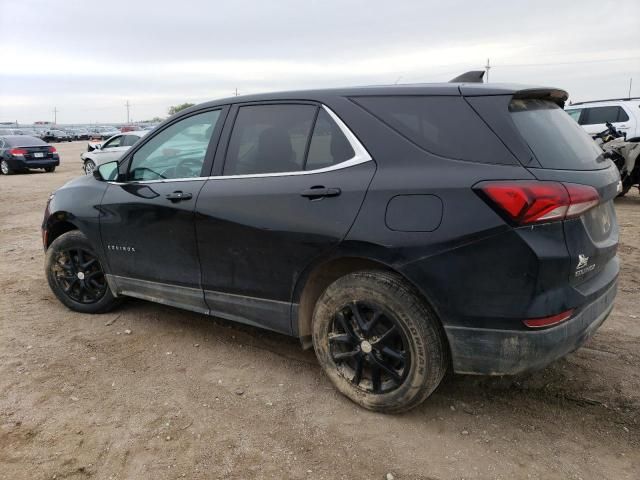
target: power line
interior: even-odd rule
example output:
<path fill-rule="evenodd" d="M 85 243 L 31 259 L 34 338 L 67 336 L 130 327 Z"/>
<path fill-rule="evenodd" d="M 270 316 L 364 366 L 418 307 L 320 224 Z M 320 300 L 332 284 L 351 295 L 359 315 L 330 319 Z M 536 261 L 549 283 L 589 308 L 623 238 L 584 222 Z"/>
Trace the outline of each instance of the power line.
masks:
<path fill-rule="evenodd" d="M 491 67 L 530 67 L 545 66 L 566 65 L 587 64 L 600 63 L 621 61 L 636 60 L 640 60 L 640 57 L 626 57 L 622 58 L 617 58 L 594 60 L 577 61 L 567 62 L 559 62 L 541 63 L 519 64 L 502 64 L 494 65 Z"/>

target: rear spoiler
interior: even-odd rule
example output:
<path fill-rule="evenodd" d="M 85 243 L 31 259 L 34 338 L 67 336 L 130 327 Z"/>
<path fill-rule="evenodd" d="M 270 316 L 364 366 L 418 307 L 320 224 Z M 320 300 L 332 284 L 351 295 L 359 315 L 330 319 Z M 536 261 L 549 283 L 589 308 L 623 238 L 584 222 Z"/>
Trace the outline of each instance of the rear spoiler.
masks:
<path fill-rule="evenodd" d="M 544 88 L 537 89 L 526 89 L 515 92 L 513 96 L 514 99 L 539 99 L 552 101 L 557 104 L 563 109 L 565 103 L 568 98 L 568 93 L 562 89 Z"/>
<path fill-rule="evenodd" d="M 474 84 L 464 84 L 460 85 L 460 93 L 466 97 L 493 96 L 510 96 L 514 99 L 538 99 L 552 101 L 562 108 L 568 98 L 568 93 L 564 90 L 555 88 L 531 86 L 532 87 L 514 84 L 504 84 L 497 83 L 493 84 L 484 84 L 480 85 Z"/>

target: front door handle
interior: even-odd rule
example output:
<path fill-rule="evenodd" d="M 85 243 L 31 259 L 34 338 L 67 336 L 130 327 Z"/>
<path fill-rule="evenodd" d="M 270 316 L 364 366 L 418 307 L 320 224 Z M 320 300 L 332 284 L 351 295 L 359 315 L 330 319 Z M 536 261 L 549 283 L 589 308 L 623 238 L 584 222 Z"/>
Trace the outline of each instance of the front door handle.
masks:
<path fill-rule="evenodd" d="M 178 202 L 184 200 L 188 200 L 192 198 L 192 194 L 187 192 L 187 193 L 180 191 L 175 191 L 166 195 L 166 198 L 173 202 Z"/>
<path fill-rule="evenodd" d="M 315 186 L 301 192 L 300 195 L 307 198 L 312 199 L 327 197 L 332 197 L 337 196 L 341 194 L 341 188 L 329 188 L 322 186 Z"/>

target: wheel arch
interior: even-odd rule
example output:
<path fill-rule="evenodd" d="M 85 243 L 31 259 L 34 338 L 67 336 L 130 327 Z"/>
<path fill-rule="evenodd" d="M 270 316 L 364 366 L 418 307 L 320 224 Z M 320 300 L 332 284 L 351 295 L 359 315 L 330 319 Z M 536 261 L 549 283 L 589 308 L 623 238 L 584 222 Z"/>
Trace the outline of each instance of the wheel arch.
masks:
<path fill-rule="evenodd" d="M 313 312 L 317 301 L 329 285 L 339 278 L 354 272 L 366 270 L 378 270 L 397 274 L 408 283 L 434 313 L 444 332 L 438 311 L 428 292 L 418 286 L 399 269 L 394 267 L 392 263 L 378 256 L 360 256 L 346 253 L 339 256 L 335 255 L 310 267 L 301 277 L 297 283 L 294 293 L 294 304 L 298 307 L 292 312 L 293 334 L 300 338 L 304 349 L 312 347 L 311 337 Z"/>
<path fill-rule="evenodd" d="M 63 234 L 73 230 L 81 230 L 72 220 L 71 215 L 66 212 L 61 211 L 50 215 L 44 227 L 44 246 L 46 251 L 52 243 L 54 241 Z"/>

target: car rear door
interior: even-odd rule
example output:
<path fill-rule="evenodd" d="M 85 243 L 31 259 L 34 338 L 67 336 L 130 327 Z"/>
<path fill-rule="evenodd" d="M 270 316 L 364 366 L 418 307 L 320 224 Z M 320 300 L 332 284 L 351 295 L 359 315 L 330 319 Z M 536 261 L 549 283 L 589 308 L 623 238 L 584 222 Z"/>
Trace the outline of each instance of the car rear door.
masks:
<path fill-rule="evenodd" d="M 364 148 L 336 115 L 325 107 L 313 103 L 298 102 L 292 103 L 249 104 L 233 107 L 224 134 L 225 141 L 216 155 L 213 176 L 206 182 L 198 199 L 196 221 L 198 247 L 202 268 L 202 283 L 206 302 L 213 314 L 226 318 L 250 323 L 284 333 L 291 333 L 291 302 L 294 285 L 302 272 L 316 259 L 325 255 L 344 238 L 355 219 L 375 170 L 375 165 Z"/>

